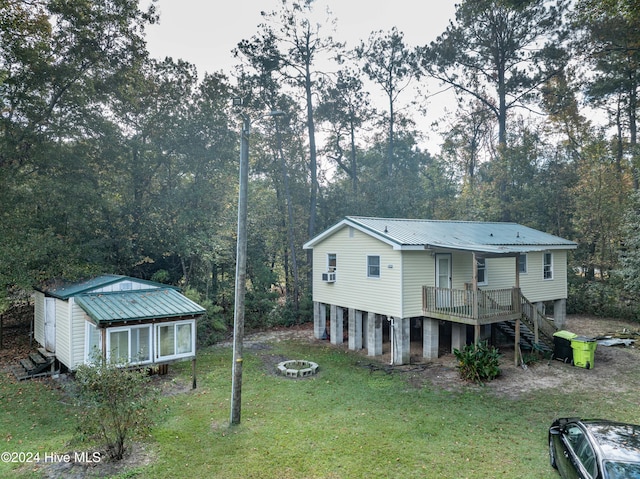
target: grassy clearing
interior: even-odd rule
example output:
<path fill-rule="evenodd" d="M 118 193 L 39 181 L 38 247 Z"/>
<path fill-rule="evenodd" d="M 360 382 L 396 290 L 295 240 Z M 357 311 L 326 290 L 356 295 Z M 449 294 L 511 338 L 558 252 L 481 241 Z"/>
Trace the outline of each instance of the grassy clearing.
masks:
<path fill-rule="evenodd" d="M 558 478 L 548 465 L 546 429 L 556 415 L 601 416 L 638 423 L 640 408 L 632 395 L 609 395 L 605 389 L 570 395 L 558 390 L 550 394 L 533 394 L 517 400 L 496 397 L 491 392 L 473 386 L 458 394 L 428 387 L 414 388 L 407 380 L 407 373 L 390 374 L 365 368 L 369 358 L 324 346 L 283 341 L 266 350 L 245 350 L 241 425 L 230 429 L 231 349 L 217 347 L 198 354 L 198 390 L 166 396 L 161 401 L 149 443 L 157 456 L 151 464 L 139 467 L 120 477 L 137 478 L 213 477 L 236 478 L 479 478 Z M 0 416 L 5 451 L 68 451 L 75 420 L 60 391 L 36 382 L 9 384 L 3 379 L 0 385 L 3 406 Z M 273 374 L 278 358 L 313 360 L 319 364 L 322 371 L 315 377 L 293 381 Z M 0 463 L 0 477 L 39 477 L 29 468 L 14 469 L 11 465 Z M 176 381 L 190 382 L 190 364 L 175 365 Z"/>

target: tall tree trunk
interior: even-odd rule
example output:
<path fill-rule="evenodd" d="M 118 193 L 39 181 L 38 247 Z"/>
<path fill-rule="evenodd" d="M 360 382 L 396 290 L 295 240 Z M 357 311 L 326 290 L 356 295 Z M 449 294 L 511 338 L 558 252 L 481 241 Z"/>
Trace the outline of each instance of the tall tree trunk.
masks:
<path fill-rule="evenodd" d="M 310 65 L 306 64 L 305 86 L 309 142 L 310 154 L 310 180 L 311 184 L 309 217 L 308 224 L 308 235 L 311 239 L 315 234 L 318 186 L 317 173 L 317 160 L 315 134 L 315 129 L 313 112 L 312 87 L 310 69 Z M 309 266 L 308 280 L 310 291 L 312 288 L 312 272 L 313 252 L 310 248 L 307 252 L 307 262 Z"/>

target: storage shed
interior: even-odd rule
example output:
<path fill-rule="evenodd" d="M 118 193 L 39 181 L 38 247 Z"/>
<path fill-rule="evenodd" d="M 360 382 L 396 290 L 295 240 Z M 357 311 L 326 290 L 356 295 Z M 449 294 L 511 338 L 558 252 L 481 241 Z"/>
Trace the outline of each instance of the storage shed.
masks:
<path fill-rule="evenodd" d="M 49 355 L 54 354 L 57 361 L 72 372 L 80 365 L 91 361 L 98 354 L 108 360 L 135 365 L 157 366 L 179 360 L 194 359 L 196 354 L 196 321 L 205 314 L 205 309 L 181 294 L 178 288 L 158 283 L 125 276 L 107 274 L 77 282 L 51 281 L 35 290 L 34 338 Z"/>

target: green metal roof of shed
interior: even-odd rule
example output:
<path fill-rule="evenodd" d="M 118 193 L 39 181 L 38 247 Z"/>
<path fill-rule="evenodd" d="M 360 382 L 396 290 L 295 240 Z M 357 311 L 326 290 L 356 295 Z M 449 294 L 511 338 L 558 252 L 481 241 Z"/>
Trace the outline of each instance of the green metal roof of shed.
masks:
<path fill-rule="evenodd" d="M 76 296 L 75 301 L 97 324 L 101 324 L 124 321 L 158 319 L 179 317 L 198 316 L 205 313 L 205 309 L 172 288 L 156 288 L 154 289 L 124 291 L 101 293 L 87 293 Z"/>
<path fill-rule="evenodd" d="M 309 249 L 338 230 L 349 225 L 390 245 L 395 249 L 451 249 L 473 251 L 496 254 L 507 254 L 556 249 L 576 249 L 577 243 L 515 223 L 497 222 L 447 221 L 413 219 L 379 218 L 348 216 L 343 220 L 306 243 L 303 248 Z"/>
<path fill-rule="evenodd" d="M 37 290 L 57 298 L 65 300 L 71 297 L 105 287 L 123 281 L 130 281 L 156 287 L 179 289 L 172 286 L 122 275 L 106 274 L 74 282 L 62 280 L 52 280 L 37 288 Z"/>

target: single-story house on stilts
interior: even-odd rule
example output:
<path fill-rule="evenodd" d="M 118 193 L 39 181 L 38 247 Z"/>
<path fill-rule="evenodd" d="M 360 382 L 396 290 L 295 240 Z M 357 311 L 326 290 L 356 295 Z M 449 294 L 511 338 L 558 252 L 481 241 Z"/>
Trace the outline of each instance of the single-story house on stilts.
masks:
<path fill-rule="evenodd" d="M 133 365 L 157 368 L 178 360 L 192 360 L 194 364 L 194 388 L 195 384 L 196 321 L 205 314 L 205 309 L 180 293 L 178 288 L 155 282 L 124 276 L 108 274 L 77 282 L 51 281 L 37 288 L 34 297 L 34 339 L 42 346 L 40 350 L 44 356 L 52 357 L 69 371 L 75 371 L 79 365 L 92 361 L 97 354 L 106 360 L 121 362 Z"/>
<path fill-rule="evenodd" d="M 553 333 L 564 326 L 566 318 L 567 280 L 567 253 L 578 246 L 574 242 L 514 223 L 378 218 L 350 216 L 307 242 L 303 248 L 313 250 L 314 336 L 319 339 L 328 335 L 332 344 L 339 344 L 347 339 L 349 348 L 353 350 L 365 348 L 370 356 L 380 356 L 383 351 L 383 338 L 388 337 L 392 364 L 409 363 L 411 339 L 417 335 L 422 342 L 423 358 L 437 358 L 442 336 L 450 341 L 450 349 L 461 349 L 467 343 L 490 338 L 498 327 L 515 340 L 516 352 L 526 332 L 533 347 L 553 343 Z M 548 320 L 542 313 L 546 304 L 553 304 L 553 321 Z"/>

